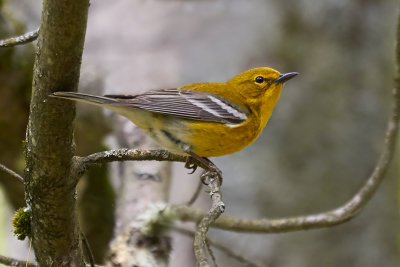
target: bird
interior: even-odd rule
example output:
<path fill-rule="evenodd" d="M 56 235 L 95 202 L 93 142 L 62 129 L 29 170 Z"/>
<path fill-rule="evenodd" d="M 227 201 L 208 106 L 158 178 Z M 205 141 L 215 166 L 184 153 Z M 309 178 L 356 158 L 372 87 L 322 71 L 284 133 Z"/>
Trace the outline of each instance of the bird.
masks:
<path fill-rule="evenodd" d="M 237 75 L 225 82 L 218 82 L 192 83 L 178 88 L 151 90 L 141 94 L 131 95 L 125 95 L 121 94 L 98 96 L 74 92 L 54 92 L 51 97 L 73 100 L 99 106 L 115 112 L 125 117 L 142 129 L 149 136 L 163 147 L 174 153 L 189 156 L 194 162 L 187 161 L 186 167 L 195 170 L 200 163 L 215 171 L 221 176 L 221 171 L 207 158 L 231 154 L 241 150 L 255 141 L 266 125 L 279 98 L 284 83 L 298 75 L 298 72 L 281 73 L 269 67 L 260 67 L 247 70 Z"/>

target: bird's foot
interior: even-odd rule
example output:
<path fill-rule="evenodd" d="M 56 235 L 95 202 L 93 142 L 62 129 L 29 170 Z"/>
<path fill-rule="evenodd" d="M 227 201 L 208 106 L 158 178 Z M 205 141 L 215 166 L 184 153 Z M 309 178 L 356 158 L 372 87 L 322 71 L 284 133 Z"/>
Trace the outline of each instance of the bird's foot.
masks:
<path fill-rule="evenodd" d="M 190 156 L 187 161 L 185 165 L 186 168 L 194 169 L 194 170 L 199 166 L 203 167 L 205 171 L 201 176 L 201 180 L 203 184 L 208 185 L 210 181 L 210 179 L 213 179 L 215 175 L 219 178 L 221 186 L 223 180 L 222 175 L 222 171 L 212 162 L 207 158 L 206 157 L 202 157 L 190 151 L 188 152 L 187 152 Z"/>
<path fill-rule="evenodd" d="M 192 171 L 188 173 L 191 174 L 192 174 L 197 170 L 198 166 L 198 162 L 193 157 L 189 156 L 186 160 L 185 164 L 185 168 L 190 170 Z"/>

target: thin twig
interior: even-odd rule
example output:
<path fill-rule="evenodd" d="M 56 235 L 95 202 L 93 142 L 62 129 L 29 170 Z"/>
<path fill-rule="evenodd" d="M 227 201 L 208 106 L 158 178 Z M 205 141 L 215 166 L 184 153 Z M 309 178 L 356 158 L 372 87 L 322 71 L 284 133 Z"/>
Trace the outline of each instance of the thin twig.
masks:
<path fill-rule="evenodd" d="M 214 267 L 218 267 L 217 263 L 216 258 L 213 251 L 212 250 L 210 245 L 206 237 L 205 242 L 208 253 L 210 256 L 214 265 Z"/>
<path fill-rule="evenodd" d="M 27 267 L 30 256 L 30 254 L 32 250 L 32 239 L 29 239 L 29 246 L 27 258 L 26 260 L 25 267 Z"/>
<path fill-rule="evenodd" d="M 256 262 L 253 260 L 245 257 L 239 253 L 234 251 L 230 248 L 222 244 L 218 241 L 215 239 L 208 237 L 207 236 L 206 241 L 206 242 L 210 244 L 212 246 L 218 249 L 222 252 L 226 254 L 228 256 L 242 263 L 246 264 L 246 266 L 253 267 L 266 267 L 266 265 Z M 195 233 L 193 231 L 179 227 L 175 226 L 174 225 L 171 229 L 177 232 L 188 236 L 193 237 Z"/>
<path fill-rule="evenodd" d="M 20 175 L 8 168 L 0 163 L 0 170 L 4 170 L 3 171 L 9 174 L 15 178 L 16 178 L 23 183 L 24 183 L 24 178 Z"/>
<path fill-rule="evenodd" d="M 36 40 L 39 34 L 39 28 L 34 31 L 29 32 L 19 36 L 8 38 L 9 39 L 0 40 L 0 47 L 11 47 L 28 43 L 33 41 Z"/>
<path fill-rule="evenodd" d="M 0 255 L 0 263 L 6 266 L 19 267 L 35 267 L 39 266 L 37 262 L 29 262 L 22 260 L 18 260 L 13 258 Z M 99 265 L 93 265 L 96 267 L 103 267 L 105 266 Z M 86 265 L 87 267 L 91 267 L 90 265 Z"/>
<path fill-rule="evenodd" d="M 38 264 L 34 262 L 28 262 L 23 260 L 19 260 L 9 257 L 5 257 L 7 256 L 0 255 L 0 263 L 7 266 L 25 267 L 26 266 L 30 267 L 34 267 L 38 266 Z"/>
<path fill-rule="evenodd" d="M 194 240 L 194 253 L 198 263 L 198 266 L 205 267 L 209 267 L 207 257 L 205 251 L 206 239 L 206 235 L 211 224 L 224 212 L 225 206 L 222 200 L 222 196 L 220 190 L 220 179 L 217 173 L 209 173 L 209 184 L 210 192 L 212 203 L 211 207 L 208 213 L 203 216 L 198 225 L 195 233 Z"/>
<path fill-rule="evenodd" d="M 153 150 L 131 149 L 126 149 L 122 148 L 124 149 L 119 149 L 100 152 L 84 157 L 75 157 L 75 160 L 82 164 L 87 165 L 99 163 L 104 163 L 118 161 L 145 161 L 149 160 L 164 161 L 173 161 L 184 162 L 187 160 L 187 156 L 183 155 L 174 154 L 166 150 Z"/>
<path fill-rule="evenodd" d="M 93 252 L 92 251 L 89 243 L 87 239 L 85 234 L 81 231 L 81 235 L 83 246 L 84 248 L 89 261 L 90 267 L 95 267 Z"/>
<path fill-rule="evenodd" d="M 124 148 L 120 149 L 112 150 L 95 153 L 84 157 L 74 156 L 75 169 L 78 173 L 82 173 L 86 170 L 88 166 L 95 164 L 102 163 L 106 163 L 118 161 L 149 161 L 153 160 L 158 161 L 167 161 L 186 162 L 188 156 L 182 155 L 174 154 L 166 150 L 153 150 L 133 149 L 129 149 Z"/>
<path fill-rule="evenodd" d="M 250 259 L 245 257 L 245 256 L 233 251 L 227 247 L 217 242 L 216 241 L 216 240 L 208 238 L 207 241 L 209 244 L 218 249 L 222 252 L 231 257 L 242 263 L 246 264 L 246 266 L 251 267 L 266 267 L 266 265 L 258 262 L 256 262 Z"/>

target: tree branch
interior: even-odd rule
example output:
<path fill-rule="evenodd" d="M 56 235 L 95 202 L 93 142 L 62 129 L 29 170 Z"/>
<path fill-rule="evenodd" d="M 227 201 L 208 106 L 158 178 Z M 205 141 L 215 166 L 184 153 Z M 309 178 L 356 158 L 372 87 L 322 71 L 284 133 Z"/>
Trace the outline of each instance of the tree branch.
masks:
<path fill-rule="evenodd" d="M 105 163 L 119 161 L 146 161 L 150 160 L 163 161 L 170 161 L 185 162 L 189 156 L 174 154 L 166 150 L 151 150 L 135 149 L 131 149 L 121 148 L 123 149 L 110 150 L 96 153 L 83 157 L 74 156 L 74 159 L 77 164 L 81 166 L 81 168 L 86 168 L 88 165 L 100 163 Z"/>
<path fill-rule="evenodd" d="M 0 255 L 0 263 L 5 265 L 7 266 L 24 267 L 37 267 L 38 265 L 37 263 L 33 262 L 28 262 L 23 260 L 19 260 L 12 258 Z"/>
<path fill-rule="evenodd" d="M 151 150 L 135 149 L 131 149 L 121 148 L 123 149 L 118 149 L 100 152 L 96 153 L 83 157 L 75 156 L 73 159 L 74 167 L 73 169 L 76 173 L 75 177 L 79 178 L 87 169 L 90 165 L 120 161 L 149 161 L 153 160 L 158 161 L 167 161 L 186 162 L 188 156 L 182 155 L 174 154 L 166 150 Z"/>
<path fill-rule="evenodd" d="M 222 196 L 220 190 L 220 178 L 217 173 L 213 173 L 207 174 L 204 175 L 209 175 L 209 183 L 210 193 L 212 201 L 211 207 L 209 211 L 200 221 L 197 227 L 194 238 L 194 251 L 198 264 L 198 266 L 207 267 L 209 266 L 205 250 L 206 246 L 206 235 L 211 224 L 223 213 L 225 209 L 225 205 L 222 201 Z"/>
<path fill-rule="evenodd" d="M 215 239 L 208 237 L 207 236 L 206 241 L 206 242 L 210 244 L 212 246 L 220 250 L 220 251 L 224 253 L 228 256 L 242 263 L 247 264 L 246 266 L 253 267 L 265 267 L 265 265 L 254 261 L 251 259 L 247 258 L 239 253 L 224 245 Z M 174 226 L 171 229 L 177 232 L 187 236 L 194 237 L 195 233 L 193 231 L 186 229 Z"/>
<path fill-rule="evenodd" d="M 0 40 L 0 47 L 11 47 L 28 43 L 33 41 L 37 39 L 39 34 L 39 28 L 34 31 L 29 32 L 19 36 L 8 38 L 9 39 Z"/>
<path fill-rule="evenodd" d="M 7 173 L 15 178 L 17 178 L 20 182 L 24 183 L 24 181 L 23 177 L 10 169 L 0 163 L 0 170 L 1 170 Z"/>
<path fill-rule="evenodd" d="M 81 238 L 83 245 L 83 247 L 85 250 L 87 257 L 88 258 L 90 267 L 95 267 L 94 258 L 94 256 L 89 243 L 87 239 L 85 234 L 82 231 L 81 234 Z"/>
<path fill-rule="evenodd" d="M 21 267 L 35 267 L 39 266 L 37 262 L 31 262 L 23 260 L 18 260 L 13 258 L 0 255 L 0 263 L 6 266 Z M 94 265 L 94 267 L 103 267 L 105 266 L 98 265 Z M 91 267 L 91 265 L 87 264 L 86 263 L 86 267 Z"/>

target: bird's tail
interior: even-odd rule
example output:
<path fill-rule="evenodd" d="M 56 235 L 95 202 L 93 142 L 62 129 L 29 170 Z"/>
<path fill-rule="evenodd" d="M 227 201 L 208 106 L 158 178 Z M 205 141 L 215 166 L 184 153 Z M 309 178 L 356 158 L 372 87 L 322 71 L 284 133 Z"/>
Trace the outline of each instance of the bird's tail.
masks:
<path fill-rule="evenodd" d="M 60 98 L 72 100 L 76 101 L 81 102 L 98 105 L 111 105 L 116 103 L 117 101 L 109 97 L 97 96 L 87 94 L 72 92 L 56 92 L 52 94 L 51 93 L 50 97 Z"/>

